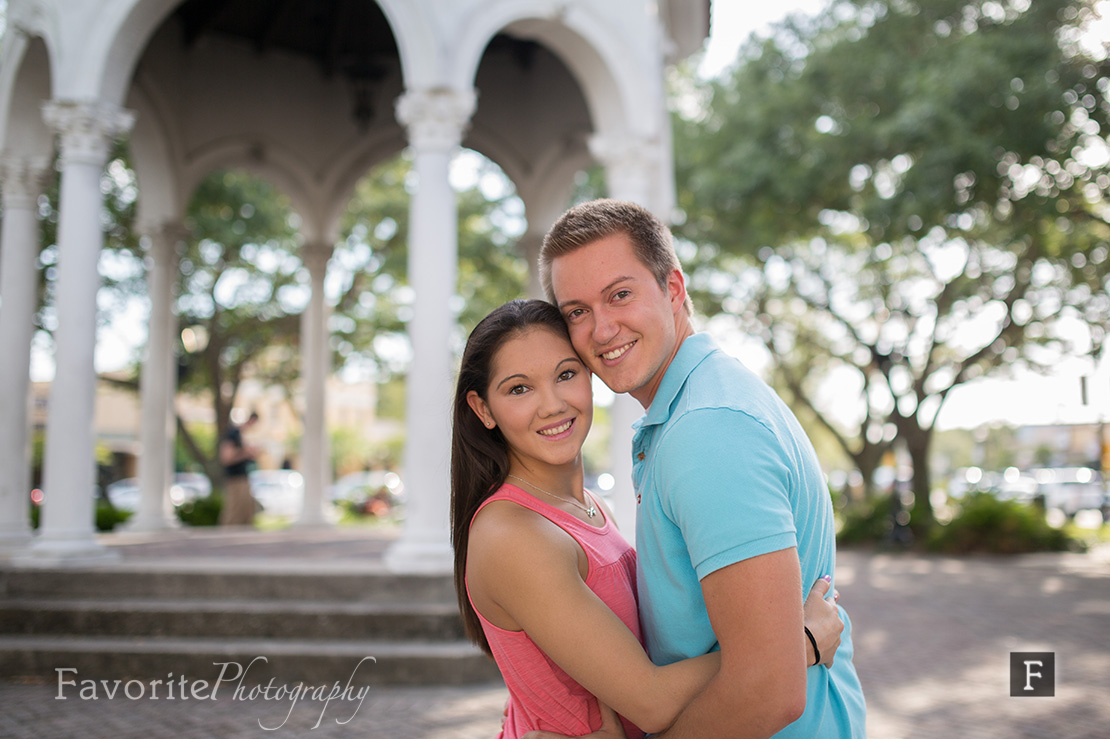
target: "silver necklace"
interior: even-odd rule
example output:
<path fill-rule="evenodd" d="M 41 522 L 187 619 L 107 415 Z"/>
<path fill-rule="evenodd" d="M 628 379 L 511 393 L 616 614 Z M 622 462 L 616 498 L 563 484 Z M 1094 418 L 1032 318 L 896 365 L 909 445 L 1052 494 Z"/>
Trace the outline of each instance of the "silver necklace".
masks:
<path fill-rule="evenodd" d="M 518 476 L 508 473 L 507 477 L 518 480 L 538 491 L 565 502 L 569 502 L 585 512 L 589 518 L 595 517 L 598 511 L 587 491 L 583 490 L 584 498 L 589 501 L 588 507 L 584 506 L 575 499 L 571 498 L 567 498 L 549 492 Z"/>

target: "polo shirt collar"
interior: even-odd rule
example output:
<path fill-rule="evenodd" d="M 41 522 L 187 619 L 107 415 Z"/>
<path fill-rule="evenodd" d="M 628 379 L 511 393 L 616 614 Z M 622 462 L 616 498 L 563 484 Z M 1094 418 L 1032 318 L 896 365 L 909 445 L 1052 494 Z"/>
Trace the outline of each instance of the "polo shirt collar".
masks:
<path fill-rule="evenodd" d="M 670 417 L 673 404 L 690 374 L 705 358 L 718 349 L 717 344 L 709 334 L 700 331 L 685 339 L 667 369 L 656 393 L 640 424 L 641 427 L 665 423 Z"/>

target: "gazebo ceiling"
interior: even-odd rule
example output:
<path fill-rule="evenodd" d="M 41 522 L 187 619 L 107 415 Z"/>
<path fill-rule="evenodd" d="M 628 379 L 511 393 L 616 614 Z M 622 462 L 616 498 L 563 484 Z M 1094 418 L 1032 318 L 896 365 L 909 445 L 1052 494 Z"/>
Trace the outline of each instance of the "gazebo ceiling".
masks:
<path fill-rule="evenodd" d="M 350 85 L 354 100 L 352 114 L 359 126 L 365 128 L 372 117 L 371 101 L 374 87 L 399 66 L 399 55 L 392 29 L 377 3 L 366 0 L 184 0 L 174 12 L 171 19 L 181 27 L 185 48 L 192 48 L 205 36 L 218 36 L 243 43 L 259 54 L 281 52 L 311 59 L 326 79 L 340 75 Z M 536 43 L 499 33 L 491 41 L 486 51 L 501 64 L 509 64 L 524 71 L 530 69 L 540 48 Z"/>
<path fill-rule="evenodd" d="M 208 34 L 234 38 L 250 44 L 259 53 L 280 51 L 309 57 L 317 61 L 323 73 L 328 76 L 338 73 L 348 75 L 394 62 L 398 54 L 391 27 L 376 3 L 365 0 L 275 0 L 268 2 L 253 0 L 185 0 L 173 14 L 182 24 L 185 44 L 189 47 Z"/>
<path fill-rule="evenodd" d="M 269 2 L 254 0 L 185 0 L 172 14 L 181 25 L 186 46 L 191 46 L 206 35 L 218 35 L 248 43 L 259 53 L 278 51 L 309 57 L 317 63 L 325 77 L 337 74 L 356 79 L 378 77 L 397 63 L 398 51 L 391 27 L 377 4 L 369 0 L 273 0 Z M 498 34 L 491 42 L 490 49 L 507 50 L 515 64 L 527 68 L 535 52 L 536 43 Z"/>

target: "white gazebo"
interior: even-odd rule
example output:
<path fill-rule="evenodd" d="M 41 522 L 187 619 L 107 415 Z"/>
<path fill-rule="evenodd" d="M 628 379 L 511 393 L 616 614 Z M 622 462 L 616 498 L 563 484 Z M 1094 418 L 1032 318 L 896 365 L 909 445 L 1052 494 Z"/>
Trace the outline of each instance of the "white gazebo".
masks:
<path fill-rule="evenodd" d="M 302 365 L 306 402 L 303 460 L 306 494 L 300 524 L 322 524 L 325 484 L 324 382 L 328 371 L 324 278 L 341 215 L 355 184 L 370 168 L 409 146 L 418 184 L 411 201 L 409 280 L 416 296 L 410 334 L 414 356 L 408 380 L 425 391 L 408 394 L 404 472 L 409 499 L 404 532 L 386 559 L 399 572 L 444 572 L 452 566 L 448 527 L 449 412 L 453 371 L 450 298 L 457 290 L 457 213 L 447 171 L 454 152 L 464 145 L 494 160 L 513 181 L 526 208 L 528 228 L 519 245 L 533 266 L 543 232 L 566 206 L 575 173 L 597 161 L 604 167 L 610 195 L 639 202 L 666 217 L 673 206 L 672 152 L 664 85 L 665 67 L 699 48 L 708 34 L 710 0 L 43 0 L 8 0 L 7 29 L 0 52 L 0 186 L 3 208 L 0 259 L 0 555 L 27 564 L 73 564 L 106 557 L 94 534 L 94 347 L 102 200 L 100 181 L 112 140 L 127 137 L 140 190 L 138 222 L 149 245 L 150 332 L 141 385 L 143 417 L 139 471 L 143 499 L 133 527 L 152 531 L 172 525 L 168 489 L 175 375 L 172 291 L 185 208 L 197 183 L 216 169 L 241 168 L 267 178 L 287 194 L 300 215 L 312 296 L 303 318 Z M 38 199 L 55 163 L 60 171 L 55 373 L 49 403 L 40 532 L 33 536 L 29 526 L 28 383 L 39 248 Z M 613 470 L 625 520 L 632 514 L 629 454 L 634 401 L 614 405 Z"/>

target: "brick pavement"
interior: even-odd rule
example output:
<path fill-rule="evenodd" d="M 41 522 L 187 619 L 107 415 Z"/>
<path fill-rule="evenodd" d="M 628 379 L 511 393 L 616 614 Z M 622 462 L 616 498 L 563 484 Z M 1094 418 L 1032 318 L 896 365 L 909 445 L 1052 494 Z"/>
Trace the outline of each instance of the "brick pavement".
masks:
<path fill-rule="evenodd" d="M 1102 547 L 1087 554 L 1038 554 L 1011 558 L 989 557 L 957 558 L 841 551 L 838 564 L 838 586 L 856 627 L 857 666 L 869 706 L 868 736 L 877 739 L 954 739 L 999 738 L 1106 739 L 1110 731 L 1110 548 Z M 1009 652 L 1056 652 L 1056 696 L 1049 698 L 1010 698 L 1009 693 Z"/>
<path fill-rule="evenodd" d="M 854 623 L 857 665 L 869 704 L 869 739 L 1036 739 L 1092 739 L 1110 736 L 1110 547 L 1083 554 L 1046 554 L 1007 558 L 955 558 L 848 551 L 840 552 L 837 583 Z M 467 687 L 372 688 L 360 707 L 334 702 L 321 712 L 321 703 L 236 699 L 226 695 L 207 701 L 129 700 L 118 694 L 114 699 L 80 700 L 70 687 L 66 701 L 57 700 L 57 685 L 0 684 L 0 737 L 154 737 L 351 736 L 402 739 L 465 739 L 495 736 L 505 692 L 500 684 Z M 1009 653 L 1013 651 L 1054 651 L 1057 662 L 1056 696 L 1051 698 L 1010 698 L 1009 693 Z M 253 540 L 266 556 L 281 537 L 268 536 L 235 541 L 248 554 Z M 352 541 L 348 549 L 368 556 L 380 547 L 364 541 Z M 312 542 L 281 543 L 283 554 Z M 181 541 L 162 545 L 182 557 Z M 337 554 L 333 533 L 327 545 Z M 151 543 L 143 553 L 149 555 L 158 547 Z M 124 557 L 136 558 L 138 547 Z"/>

